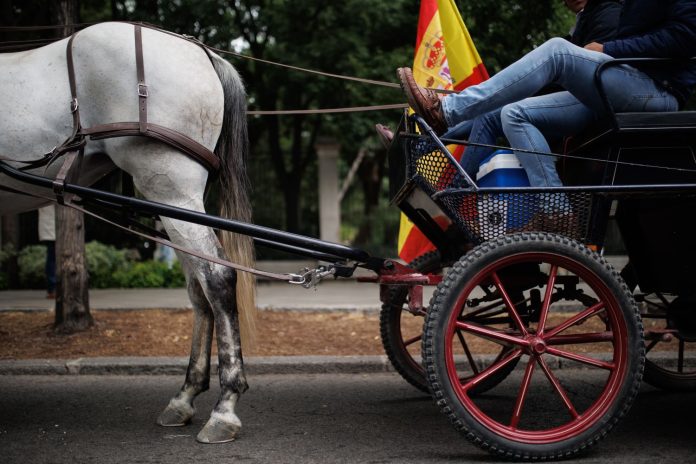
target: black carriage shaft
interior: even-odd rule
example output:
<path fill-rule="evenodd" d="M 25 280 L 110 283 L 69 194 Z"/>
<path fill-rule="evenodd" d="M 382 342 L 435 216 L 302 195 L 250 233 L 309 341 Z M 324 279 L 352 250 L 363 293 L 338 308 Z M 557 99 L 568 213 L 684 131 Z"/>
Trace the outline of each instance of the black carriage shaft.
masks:
<path fill-rule="evenodd" d="M 74 194 L 111 208 L 128 208 L 140 214 L 158 215 L 245 235 L 255 238 L 262 244 L 290 252 L 335 262 L 341 260 L 351 260 L 372 269 L 381 267 L 382 259 L 374 258 L 364 250 L 314 238 L 230 219 L 220 217 L 150 201 L 137 199 L 86 187 L 66 183 L 63 189 L 65 193 Z M 39 187 L 53 189 L 53 180 L 20 171 L 0 161 L 0 171 L 17 180 Z"/>

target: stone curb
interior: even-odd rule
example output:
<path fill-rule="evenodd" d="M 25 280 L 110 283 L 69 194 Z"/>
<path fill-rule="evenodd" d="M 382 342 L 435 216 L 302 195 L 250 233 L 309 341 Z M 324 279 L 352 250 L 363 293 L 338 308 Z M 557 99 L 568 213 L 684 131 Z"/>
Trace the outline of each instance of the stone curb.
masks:
<path fill-rule="evenodd" d="M 187 369 L 188 357 L 92 357 L 67 360 L 37 359 L 33 360 L 0 360 L 0 375 L 184 375 Z M 272 374 L 313 374 L 336 373 L 355 374 L 379 372 L 394 372 L 394 369 L 386 356 L 273 356 L 269 357 L 249 357 L 245 359 L 245 367 L 247 374 L 253 375 Z M 577 369 L 583 367 L 577 363 L 549 356 L 547 362 L 552 369 Z M 688 366 L 696 366 L 696 354 L 692 354 L 685 359 Z M 595 353 L 590 355 L 596 359 L 608 361 L 608 355 Z M 211 375 L 217 375 L 217 359 L 211 365 Z M 467 361 L 463 358 L 457 362 L 465 367 Z M 488 359 L 482 359 L 482 363 L 491 363 L 493 356 Z"/>
<path fill-rule="evenodd" d="M 48 360 L 44 359 L 28 360 L 0 360 L 0 375 L 185 375 L 188 364 L 188 357 L 94 357 L 68 360 Z M 393 369 L 386 356 L 278 356 L 276 357 L 250 357 L 245 359 L 245 367 L 247 374 L 294 374 L 386 372 Z M 211 375 L 217 375 L 217 360 L 213 360 L 211 368 Z"/>

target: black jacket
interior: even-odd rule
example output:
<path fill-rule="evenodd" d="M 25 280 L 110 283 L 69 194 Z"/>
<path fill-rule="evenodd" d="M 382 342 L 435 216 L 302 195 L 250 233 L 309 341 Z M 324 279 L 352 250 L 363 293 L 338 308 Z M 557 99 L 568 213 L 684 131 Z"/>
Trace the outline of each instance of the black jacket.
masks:
<path fill-rule="evenodd" d="M 696 56 L 696 0 L 626 0 L 622 12 L 616 38 L 603 44 L 605 53 L 615 58 L 648 57 L 688 58 Z M 674 94 L 682 104 L 687 100 L 696 81 L 696 62 L 675 64 L 661 64 L 657 66 L 635 65 Z"/>
<path fill-rule="evenodd" d="M 573 44 L 583 47 L 592 42 L 604 43 L 615 38 L 622 9 L 622 3 L 618 0 L 589 0 L 582 11 L 578 15 L 576 24 L 573 32 L 569 39 Z"/>

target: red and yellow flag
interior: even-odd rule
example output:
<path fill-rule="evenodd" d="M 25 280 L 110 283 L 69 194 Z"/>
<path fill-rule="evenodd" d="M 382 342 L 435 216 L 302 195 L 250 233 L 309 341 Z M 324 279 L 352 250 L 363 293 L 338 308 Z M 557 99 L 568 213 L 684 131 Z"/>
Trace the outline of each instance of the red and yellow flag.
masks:
<path fill-rule="evenodd" d="M 413 74 L 417 83 L 422 86 L 433 88 L 461 90 L 471 85 L 478 84 L 489 77 L 487 72 L 453 0 L 421 0 L 415 55 L 413 66 Z M 399 257 L 407 262 L 435 248 L 404 214 L 401 214 L 398 248 Z M 460 146 L 453 154 L 459 159 L 464 149 Z"/>

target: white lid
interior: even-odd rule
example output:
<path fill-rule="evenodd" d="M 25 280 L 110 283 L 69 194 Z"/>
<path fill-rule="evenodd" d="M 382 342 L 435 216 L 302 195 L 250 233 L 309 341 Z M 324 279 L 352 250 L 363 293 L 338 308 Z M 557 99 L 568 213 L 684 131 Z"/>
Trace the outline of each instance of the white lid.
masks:
<path fill-rule="evenodd" d="M 492 157 L 486 162 L 480 165 L 476 178 L 478 180 L 489 174 L 494 170 L 499 169 L 522 169 L 522 166 L 514 153 L 502 153 Z"/>

